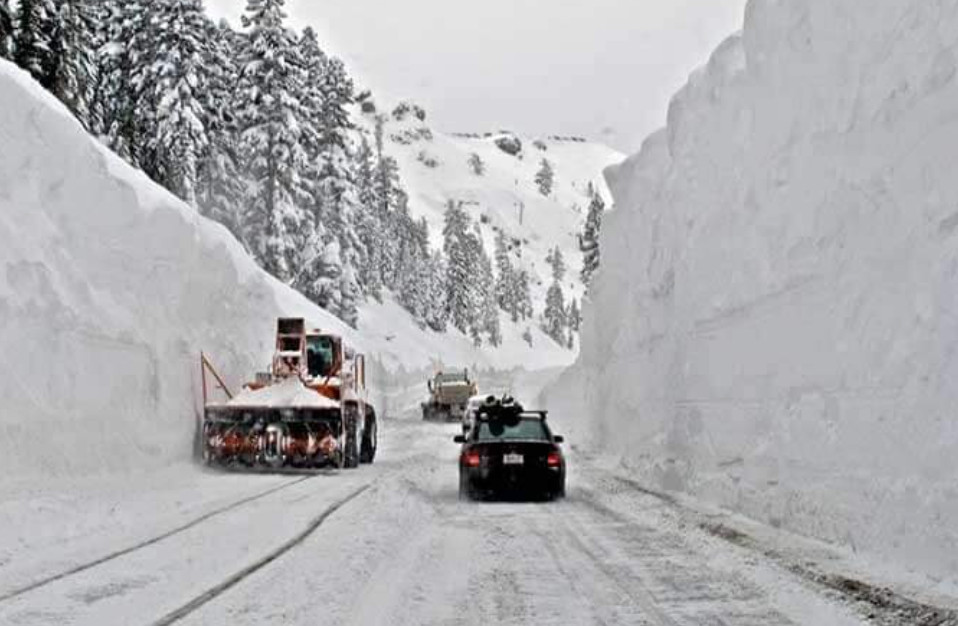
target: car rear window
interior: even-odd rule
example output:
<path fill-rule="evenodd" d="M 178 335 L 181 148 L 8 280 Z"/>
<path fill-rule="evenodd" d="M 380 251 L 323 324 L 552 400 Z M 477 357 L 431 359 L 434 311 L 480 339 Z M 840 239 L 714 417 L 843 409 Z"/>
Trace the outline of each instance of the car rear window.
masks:
<path fill-rule="evenodd" d="M 542 421 L 538 419 L 522 419 L 515 425 L 508 425 L 501 422 L 480 422 L 477 437 L 477 441 L 524 440 L 534 440 L 549 441 L 549 435 Z"/>

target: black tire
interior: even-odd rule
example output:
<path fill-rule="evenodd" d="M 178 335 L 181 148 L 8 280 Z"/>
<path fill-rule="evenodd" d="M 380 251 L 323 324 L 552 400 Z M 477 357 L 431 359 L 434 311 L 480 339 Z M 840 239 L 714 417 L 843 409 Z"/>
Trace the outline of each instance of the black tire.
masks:
<path fill-rule="evenodd" d="M 359 465 L 359 449 L 357 417 L 354 409 L 346 409 L 346 437 L 343 466 L 348 469 L 356 469 Z"/>
<path fill-rule="evenodd" d="M 460 476 L 458 496 L 460 501 L 471 501 L 475 500 L 475 494 L 468 480 L 465 476 Z"/>
<path fill-rule="evenodd" d="M 432 421 L 432 411 L 430 405 L 422 405 L 423 419 L 425 421 Z"/>
<path fill-rule="evenodd" d="M 373 463 L 376 453 L 378 441 L 378 428 L 375 413 L 371 411 L 367 414 L 366 421 L 366 427 L 365 427 L 360 450 L 360 462 L 368 464 Z"/>

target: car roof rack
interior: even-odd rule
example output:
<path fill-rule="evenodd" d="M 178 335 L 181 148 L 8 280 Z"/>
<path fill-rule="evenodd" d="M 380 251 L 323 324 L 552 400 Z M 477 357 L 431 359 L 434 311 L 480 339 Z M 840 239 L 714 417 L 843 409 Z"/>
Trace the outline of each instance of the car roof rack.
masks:
<path fill-rule="evenodd" d="M 544 421 L 547 421 L 548 411 L 546 410 L 527 410 L 523 409 L 515 415 L 521 418 L 524 417 L 536 417 Z M 488 410 L 484 411 L 480 409 L 477 413 L 476 418 L 479 421 L 494 421 L 501 419 L 502 415 L 496 415 L 489 412 Z"/>

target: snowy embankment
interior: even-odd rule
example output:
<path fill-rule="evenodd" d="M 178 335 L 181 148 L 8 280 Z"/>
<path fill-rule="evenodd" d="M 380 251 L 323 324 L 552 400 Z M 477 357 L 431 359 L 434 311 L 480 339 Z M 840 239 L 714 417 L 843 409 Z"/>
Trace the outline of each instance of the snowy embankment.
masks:
<path fill-rule="evenodd" d="M 190 457 L 198 399 L 198 352 L 206 350 L 233 385 L 262 365 L 269 352 L 275 315 L 298 312 L 327 327 L 342 326 L 262 273 L 225 229 L 204 219 L 98 145 L 64 109 L 25 74 L 8 63 L 0 62 L 0 281 L 0 473 L 8 477 L 51 476 L 154 466 Z"/>
<path fill-rule="evenodd" d="M 364 333 L 360 336 L 260 270 L 225 228 L 201 217 L 94 141 L 57 101 L 13 65 L 0 61 L 0 399 L 0 473 L 8 479 L 76 475 L 155 467 L 190 459 L 200 399 L 198 353 L 204 349 L 234 389 L 269 361 L 276 315 L 303 315 L 315 326 L 339 331 L 385 367 L 429 370 L 437 360 L 505 369 L 532 360 L 533 351 L 515 336 L 509 349 L 479 352 L 463 335 L 424 333 L 394 304 L 369 306 L 363 311 Z M 551 357 L 568 353 L 556 345 Z"/>
<path fill-rule="evenodd" d="M 550 392 L 553 408 L 570 416 L 591 416 L 579 427 L 607 449 L 619 453 L 642 479 L 663 488 L 688 492 L 778 526 L 839 543 L 876 558 L 948 581 L 958 576 L 958 485 L 955 480 L 958 421 L 958 181 L 953 169 L 958 147 L 958 16 L 953 3 L 940 0 L 862 3 L 857 0 L 752 0 L 742 35 L 727 40 L 672 102 L 667 129 L 649 138 L 640 153 L 609 174 L 618 209 L 608 216 L 602 237 L 602 267 L 586 317 L 580 360 Z"/>

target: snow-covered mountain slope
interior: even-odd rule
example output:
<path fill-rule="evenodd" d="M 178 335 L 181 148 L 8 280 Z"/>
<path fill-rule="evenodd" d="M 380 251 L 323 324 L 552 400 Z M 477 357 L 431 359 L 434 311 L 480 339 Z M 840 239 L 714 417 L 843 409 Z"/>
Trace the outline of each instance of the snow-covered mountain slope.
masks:
<path fill-rule="evenodd" d="M 865 3 L 854 0 L 750 1 L 743 33 L 726 41 L 672 102 L 667 129 L 649 138 L 640 153 L 609 173 L 618 209 L 608 216 L 602 236 L 603 266 L 587 313 L 580 361 L 552 391 L 552 407 L 567 414 L 595 416 L 581 427 L 608 448 L 622 453 L 643 479 L 669 489 L 687 491 L 777 525 L 844 544 L 881 559 L 945 579 L 958 575 L 958 491 L 955 484 L 958 390 L 958 180 L 953 173 L 958 143 L 958 15 L 952 1 L 935 0 Z"/>
<path fill-rule="evenodd" d="M 367 331 L 360 335 L 261 271 L 225 228 L 205 219 L 95 142 L 55 99 L 14 65 L 0 61 L 0 473 L 6 477 L 74 474 L 153 466 L 190 459 L 200 397 L 198 359 L 204 349 L 234 388 L 269 361 L 276 315 L 305 315 L 314 326 L 337 330 L 388 368 L 427 369 L 435 362 L 501 367 L 568 360 L 570 353 L 538 334 L 535 351 L 516 336 L 506 335 L 509 344 L 496 352 L 477 351 L 465 337 L 422 332 L 395 304 L 373 305 L 364 312 Z"/>
<path fill-rule="evenodd" d="M 522 263 L 532 277 L 533 298 L 537 314 L 543 309 L 546 291 L 552 280 L 546 257 L 556 245 L 561 249 L 568 269 L 563 285 L 567 298 L 582 299 L 583 289 L 579 276 L 582 260 L 577 237 L 582 233 L 590 201 L 588 189 L 591 182 L 608 201 L 609 194 L 602 172 L 608 166 L 622 162 L 626 156 L 604 145 L 577 138 L 531 138 L 507 132 L 453 135 L 437 132 L 411 112 L 400 116 L 383 111 L 385 152 L 398 160 L 403 184 L 410 196 L 410 210 L 415 217 L 424 217 L 429 225 L 434 247 L 442 247 L 443 214 L 448 201 L 462 201 L 473 221 L 480 223 L 487 251 L 492 255 L 497 228 L 503 230 L 510 240 L 521 242 Z M 543 159 L 548 160 L 554 171 L 554 186 L 548 197 L 541 194 L 535 180 Z M 484 173 L 478 176 L 469 162 L 476 154 L 483 165 Z M 368 114 L 360 118 L 362 125 L 371 132 L 375 116 Z M 499 144 L 516 147 L 516 155 L 504 150 Z"/>

